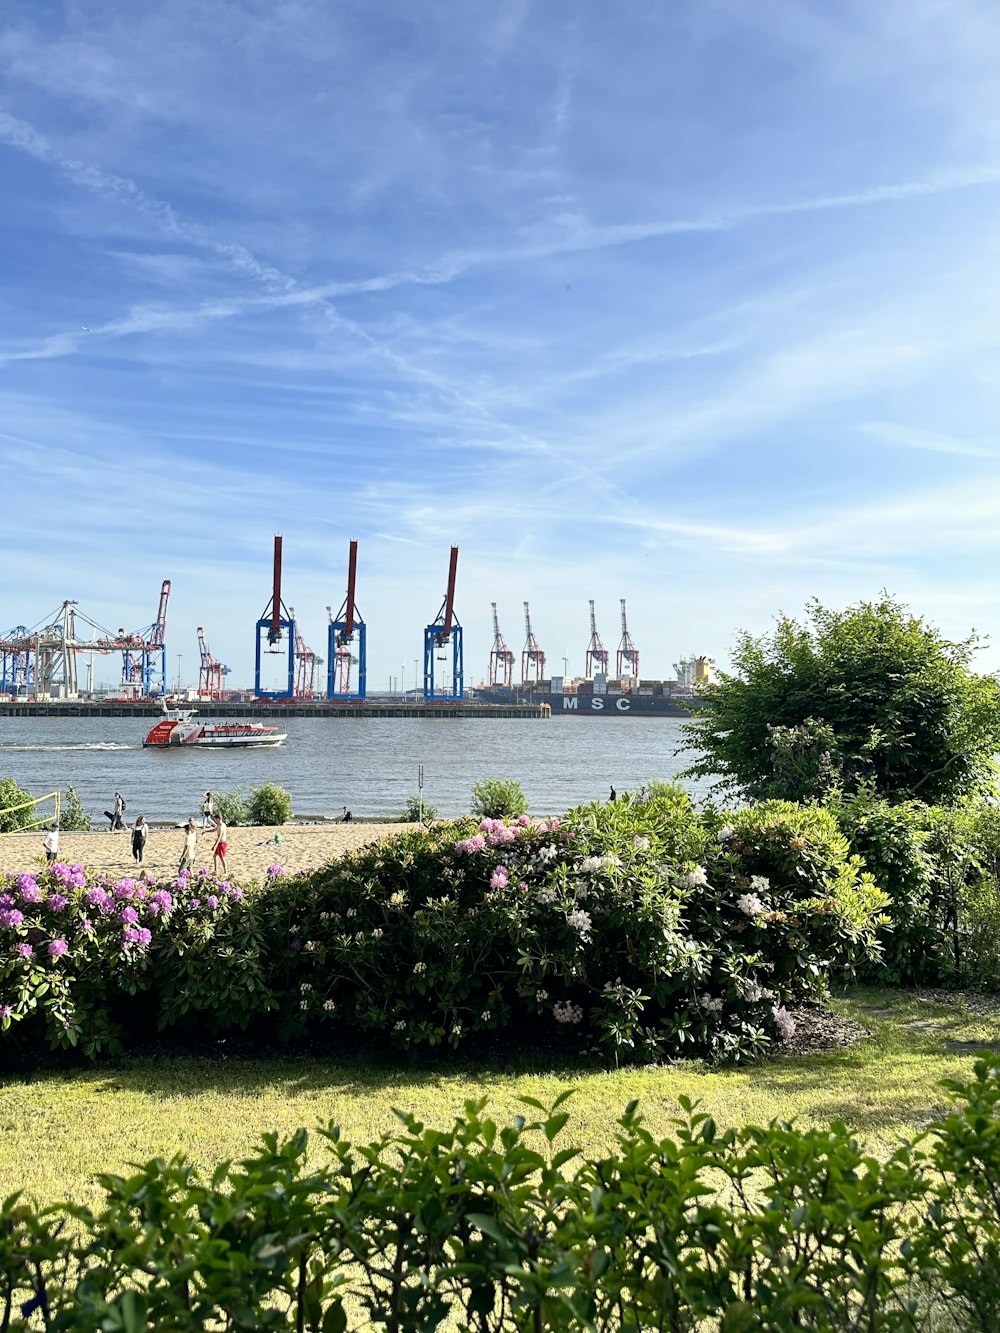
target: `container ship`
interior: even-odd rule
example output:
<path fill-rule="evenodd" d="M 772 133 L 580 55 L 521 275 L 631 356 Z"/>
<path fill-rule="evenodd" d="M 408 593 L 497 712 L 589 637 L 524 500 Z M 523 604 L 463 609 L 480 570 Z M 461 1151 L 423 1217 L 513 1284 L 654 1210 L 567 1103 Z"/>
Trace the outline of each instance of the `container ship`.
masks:
<path fill-rule="evenodd" d="M 714 678 L 714 660 L 708 657 L 686 658 L 674 665 L 677 677 L 671 680 L 656 680 L 627 676 L 615 680 L 597 673 L 591 678 L 552 677 L 515 686 L 483 685 L 472 691 L 475 702 L 497 704 L 524 703 L 547 704 L 553 717 L 564 716 L 620 717 L 627 716 L 684 718 L 692 716 L 699 706 L 699 691 Z"/>

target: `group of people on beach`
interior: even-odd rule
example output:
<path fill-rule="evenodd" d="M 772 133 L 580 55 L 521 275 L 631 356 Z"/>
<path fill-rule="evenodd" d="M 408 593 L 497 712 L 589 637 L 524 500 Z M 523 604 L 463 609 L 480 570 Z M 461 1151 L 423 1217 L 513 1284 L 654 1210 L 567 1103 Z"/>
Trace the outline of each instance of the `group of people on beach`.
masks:
<path fill-rule="evenodd" d="M 133 858 L 137 864 L 142 864 L 148 832 L 148 826 L 143 815 L 139 815 L 130 830 L 125 820 L 126 801 L 117 790 L 114 794 L 113 809 L 103 812 L 110 822 L 110 833 L 131 832 L 131 848 Z M 228 828 L 221 814 L 216 813 L 213 792 L 206 791 L 203 798 L 201 831 L 211 830 L 215 837 L 213 849 L 213 864 L 216 872 L 227 873 Z M 199 830 L 192 817 L 183 827 L 185 836 L 178 872 L 193 868 Z M 49 863 L 55 861 L 58 855 L 59 832 L 58 824 L 53 824 L 47 833 L 43 843 Z"/>

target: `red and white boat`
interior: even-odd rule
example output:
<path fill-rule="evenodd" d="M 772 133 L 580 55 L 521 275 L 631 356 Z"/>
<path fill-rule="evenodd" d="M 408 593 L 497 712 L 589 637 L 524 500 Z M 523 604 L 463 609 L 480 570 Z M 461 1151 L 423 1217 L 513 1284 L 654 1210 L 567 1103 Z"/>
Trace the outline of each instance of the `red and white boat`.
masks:
<path fill-rule="evenodd" d="M 164 717 L 150 731 L 143 742 L 145 748 L 197 747 L 202 748 L 263 748 L 281 745 L 287 738 L 287 733 L 282 733 L 275 727 L 255 722 L 194 722 L 195 710 L 167 710 Z"/>

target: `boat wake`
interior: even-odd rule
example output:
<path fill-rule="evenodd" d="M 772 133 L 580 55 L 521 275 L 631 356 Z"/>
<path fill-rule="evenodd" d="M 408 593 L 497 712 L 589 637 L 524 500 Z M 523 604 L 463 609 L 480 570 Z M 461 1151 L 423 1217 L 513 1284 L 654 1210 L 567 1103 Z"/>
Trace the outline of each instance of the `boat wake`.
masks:
<path fill-rule="evenodd" d="M 134 749 L 138 747 L 127 744 L 113 742 L 28 744 L 0 742 L 0 752 L 48 752 L 71 751 L 121 751 Z"/>

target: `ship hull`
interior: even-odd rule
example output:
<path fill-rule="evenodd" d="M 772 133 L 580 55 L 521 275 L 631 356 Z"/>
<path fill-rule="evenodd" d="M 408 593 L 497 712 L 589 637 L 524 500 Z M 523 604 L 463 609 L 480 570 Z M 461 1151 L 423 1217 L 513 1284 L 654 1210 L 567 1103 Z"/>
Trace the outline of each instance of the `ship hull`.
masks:
<path fill-rule="evenodd" d="M 535 704 L 547 704 L 551 709 L 551 717 L 656 717 L 691 718 L 694 708 L 673 697 L 642 695 L 609 695 L 559 694 L 541 691 L 512 692 L 486 689 L 476 691 L 475 702 L 499 704 L 508 704 L 516 701 Z"/>

